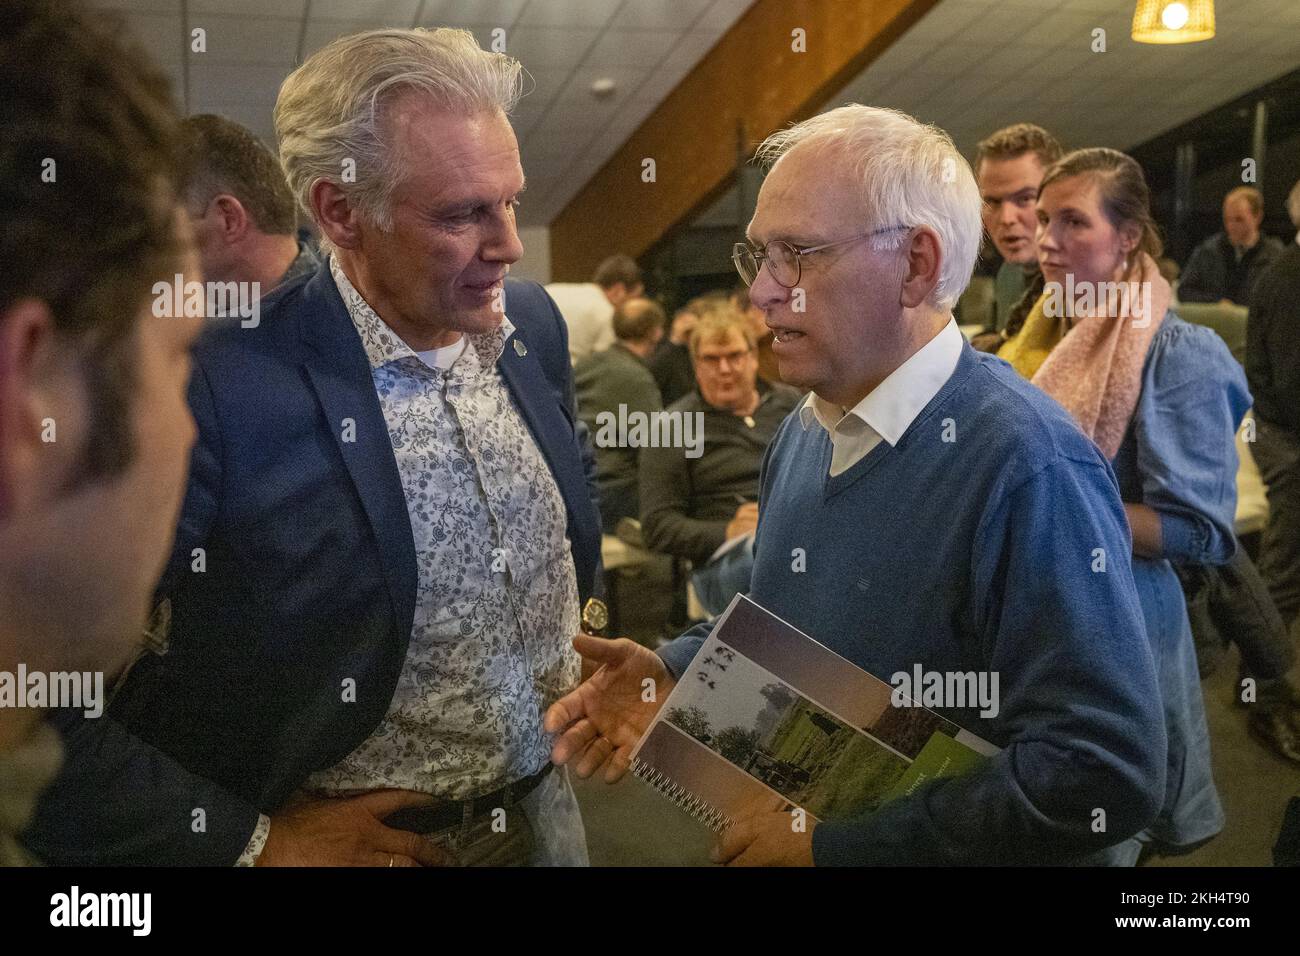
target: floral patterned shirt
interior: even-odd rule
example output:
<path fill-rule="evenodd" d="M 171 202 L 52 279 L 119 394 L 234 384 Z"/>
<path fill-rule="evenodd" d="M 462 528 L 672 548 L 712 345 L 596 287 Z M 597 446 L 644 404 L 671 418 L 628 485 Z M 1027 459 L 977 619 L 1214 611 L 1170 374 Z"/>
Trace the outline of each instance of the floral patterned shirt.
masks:
<path fill-rule="evenodd" d="M 448 369 L 431 368 L 381 320 L 331 258 L 331 271 L 366 351 L 404 488 L 418 563 L 418 591 L 410 645 L 388 714 L 367 740 L 336 766 L 312 775 L 306 787 L 332 793 L 400 787 L 458 800 L 486 793 L 541 770 L 549 760 L 551 741 L 541 728 L 544 710 L 578 683 L 580 662 L 570 643 L 579 626 L 579 599 L 562 495 L 496 366 L 514 329 L 507 317 L 493 332 L 464 336 L 466 345 Z"/>

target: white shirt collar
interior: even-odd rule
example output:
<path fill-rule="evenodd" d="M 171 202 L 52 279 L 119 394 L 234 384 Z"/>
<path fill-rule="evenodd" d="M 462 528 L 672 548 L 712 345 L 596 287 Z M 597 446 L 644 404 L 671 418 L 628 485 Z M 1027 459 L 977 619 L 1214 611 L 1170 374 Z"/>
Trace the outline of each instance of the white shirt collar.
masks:
<path fill-rule="evenodd" d="M 949 323 L 929 342 L 911 356 L 853 408 L 845 414 L 841 408 L 811 392 L 800 408 L 799 414 L 802 427 L 807 430 L 814 419 L 831 434 L 849 415 L 861 420 L 894 447 L 920 413 L 938 393 L 954 372 L 965 341 L 954 318 Z"/>

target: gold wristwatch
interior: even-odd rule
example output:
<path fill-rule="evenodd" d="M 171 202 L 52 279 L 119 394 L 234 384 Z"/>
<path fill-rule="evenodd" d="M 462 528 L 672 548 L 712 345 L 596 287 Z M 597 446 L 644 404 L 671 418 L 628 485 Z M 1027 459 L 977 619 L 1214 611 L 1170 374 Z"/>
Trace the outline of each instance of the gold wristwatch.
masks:
<path fill-rule="evenodd" d="M 588 599 L 583 608 L 581 615 L 580 628 L 583 633 L 593 636 L 606 636 L 605 631 L 609 623 L 609 615 L 607 607 L 603 601 L 598 598 L 593 597 Z"/>

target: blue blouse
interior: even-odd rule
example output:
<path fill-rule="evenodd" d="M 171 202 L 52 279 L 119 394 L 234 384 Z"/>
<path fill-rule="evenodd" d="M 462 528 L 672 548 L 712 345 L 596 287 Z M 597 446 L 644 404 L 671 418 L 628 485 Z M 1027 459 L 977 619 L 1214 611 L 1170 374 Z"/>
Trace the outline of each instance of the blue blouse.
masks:
<path fill-rule="evenodd" d="M 1186 323 L 1170 310 L 1153 338 L 1144 367 L 1142 389 L 1132 422 L 1112 463 L 1125 502 L 1151 506 L 1159 515 L 1164 556 L 1156 560 L 1133 556 L 1132 568 L 1161 687 L 1169 744 L 1164 809 L 1147 835 L 1171 846 L 1186 846 L 1208 839 L 1223 827 L 1223 813 L 1212 778 L 1209 741 L 1196 658 L 1184 598 L 1173 564 L 1221 564 L 1234 555 L 1237 461 L 1235 433 L 1251 401 L 1244 372 L 1222 340 L 1209 328 Z"/>
<path fill-rule="evenodd" d="M 1165 557 L 1174 564 L 1222 564 L 1234 556 L 1237 460 L 1235 433 L 1252 402 L 1244 372 L 1220 337 L 1207 327 L 1186 323 L 1170 310 L 1153 339 L 1144 368 L 1142 388 L 1133 421 L 1112 463 L 1126 503 L 1143 503 L 1158 511 Z"/>

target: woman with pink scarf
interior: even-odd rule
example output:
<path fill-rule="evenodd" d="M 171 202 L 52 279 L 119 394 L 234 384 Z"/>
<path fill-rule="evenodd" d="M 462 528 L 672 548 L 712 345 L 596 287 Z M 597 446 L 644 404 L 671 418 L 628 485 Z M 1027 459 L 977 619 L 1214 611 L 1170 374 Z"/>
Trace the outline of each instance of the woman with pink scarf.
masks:
<path fill-rule="evenodd" d="M 1064 406 L 1112 463 L 1134 538 L 1132 556 L 1095 556 L 1093 569 L 1119 570 L 1130 557 L 1161 690 L 1169 742 L 1166 797 L 1162 813 L 1150 829 L 1108 851 L 1109 863 L 1134 863 L 1145 843 L 1164 853 L 1186 852 L 1219 833 L 1225 820 L 1211 773 L 1209 740 L 1188 614 L 1174 564 L 1221 564 L 1234 554 L 1237 456 L 1233 436 L 1251 402 L 1243 372 L 1214 331 L 1184 322 L 1170 310 L 1171 288 L 1155 266 L 1162 247 L 1149 207 L 1149 193 L 1140 166 L 1127 155 L 1108 149 L 1083 149 L 1065 156 L 1046 172 L 1038 195 L 1038 253 L 1046 288 L 1018 332 L 997 354 Z"/>

